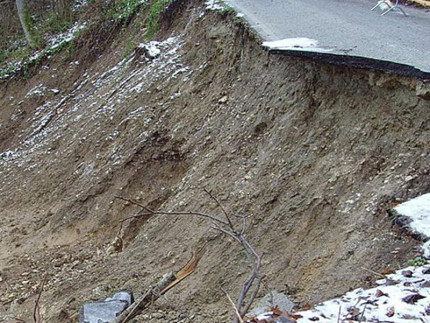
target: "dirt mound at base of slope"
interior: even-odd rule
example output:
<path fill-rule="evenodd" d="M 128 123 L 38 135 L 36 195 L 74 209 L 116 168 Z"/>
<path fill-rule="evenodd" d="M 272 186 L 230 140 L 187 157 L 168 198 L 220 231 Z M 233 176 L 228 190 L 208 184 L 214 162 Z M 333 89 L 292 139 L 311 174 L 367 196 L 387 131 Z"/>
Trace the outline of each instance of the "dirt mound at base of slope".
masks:
<path fill-rule="evenodd" d="M 245 215 L 248 224 L 247 237 L 256 249 L 264 253 L 263 267 L 268 287 L 284 292 L 300 304 L 315 303 L 375 280 L 374 272 L 390 271 L 414 256 L 414 240 L 398 231 L 385 211 L 395 203 L 429 190 L 429 102 L 415 96 L 415 80 L 366 71 L 322 65 L 312 61 L 268 55 L 241 22 L 233 17 L 207 11 L 197 3 L 184 5 L 165 22 L 154 46 L 160 51 L 157 57 L 138 55 L 139 49 L 123 60 L 125 41 L 120 39 L 90 64 L 66 64 L 54 59 L 29 80 L 14 80 L 1 84 L 0 154 L 0 267 L 0 317 L 31 319 L 38 286 L 44 275 L 49 275 L 41 302 L 42 315 L 48 321 L 74 321 L 83 302 L 103 298 L 120 289 L 128 288 L 138 294 L 163 274 L 186 263 L 191 251 L 208 241 L 207 250 L 195 274 L 155 304 L 139 321 L 149 322 L 227 322 L 231 314 L 221 286 L 234 298 L 250 269 L 245 255 L 234 241 L 210 229 L 211 223 L 203 218 L 148 216 L 124 221 L 121 233 L 124 240 L 122 252 L 107 254 L 110 243 L 120 231 L 120 221 L 140 211 L 133 204 L 120 202 L 115 196 L 128 197 L 154 209 L 182 211 L 199 211 L 219 215 L 220 211 L 209 197 L 197 188 L 205 187 L 215 195 L 231 214 Z"/>

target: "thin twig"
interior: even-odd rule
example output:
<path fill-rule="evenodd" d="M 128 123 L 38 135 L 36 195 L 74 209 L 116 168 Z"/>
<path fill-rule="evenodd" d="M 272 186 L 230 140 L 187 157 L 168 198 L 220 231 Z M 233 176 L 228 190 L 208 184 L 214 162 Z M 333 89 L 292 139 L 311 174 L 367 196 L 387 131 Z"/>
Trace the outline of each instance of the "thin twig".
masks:
<path fill-rule="evenodd" d="M 244 235 L 246 231 L 246 217 L 243 215 L 241 216 L 242 220 L 242 228 L 240 234 L 240 235 Z"/>
<path fill-rule="evenodd" d="M 211 193 L 205 188 L 203 188 L 203 191 L 209 195 L 217 204 L 221 209 L 225 216 L 228 222 L 228 224 L 232 231 L 235 232 L 233 223 L 232 223 L 228 214 L 225 208 L 224 207 L 215 196 Z"/>
<path fill-rule="evenodd" d="M 242 244 L 245 248 L 247 250 L 257 259 L 261 258 L 261 257 L 249 243 L 243 235 L 241 235 L 240 238 Z"/>
<path fill-rule="evenodd" d="M 242 314 L 244 317 L 249 310 L 254 301 L 257 296 L 260 289 L 261 283 L 264 277 L 265 276 L 259 275 L 257 278 L 256 284 L 253 292 L 250 296 L 248 301 L 244 308 L 242 310 Z"/>
<path fill-rule="evenodd" d="M 217 226 L 215 226 L 211 227 L 215 230 L 219 231 L 229 236 L 238 242 L 241 243 L 240 239 L 233 233 L 232 233 Z"/>
<path fill-rule="evenodd" d="M 153 289 L 152 287 L 131 306 L 124 311 L 121 315 L 116 318 L 112 323 L 124 323 L 128 322 L 136 316 L 140 314 L 147 305 L 151 302 L 155 300 L 160 296 L 159 291 L 163 289 L 173 281 L 175 280 L 175 276 L 173 272 L 170 272 L 162 277 L 162 278 Z"/>
<path fill-rule="evenodd" d="M 259 270 L 261 266 L 261 257 L 259 257 L 253 271 L 254 276 L 249 287 L 247 292 L 245 294 L 249 291 L 249 289 L 252 285 L 255 279 L 257 279 L 256 282 L 254 290 L 249 299 L 249 300 L 242 310 L 241 313 L 243 317 L 246 314 L 250 308 L 260 289 L 262 278 L 263 280 L 264 276 L 260 274 Z"/>
<path fill-rule="evenodd" d="M 237 302 L 237 306 L 240 310 L 241 309 L 243 301 L 253 282 L 255 278 L 255 270 L 253 270 L 245 281 L 242 287 L 240 296 L 239 297 Z"/>
<path fill-rule="evenodd" d="M 130 199 L 119 196 L 115 196 L 114 198 L 122 200 L 133 204 L 140 207 L 150 213 L 154 213 L 154 211 L 150 209 L 146 206 L 140 203 Z"/>
<path fill-rule="evenodd" d="M 125 218 L 120 221 L 120 228 L 119 228 L 117 236 L 121 236 L 124 223 L 125 222 L 131 219 L 135 218 L 139 218 L 145 215 L 141 213 L 143 212 L 142 211 L 138 211 L 132 216 Z"/>
<path fill-rule="evenodd" d="M 365 312 L 367 304 L 365 304 L 363 310 L 363 311 L 360 317 L 359 322 L 360 323 L 361 323 L 364 317 Z"/>
<path fill-rule="evenodd" d="M 124 323 L 128 322 L 143 311 L 146 306 L 164 294 L 183 280 L 194 272 L 196 268 L 198 263 L 202 257 L 206 249 L 206 244 L 195 252 L 192 257 L 187 263 L 184 267 L 175 274 L 171 273 L 167 274 L 157 283 L 156 287 L 150 289 L 142 296 L 130 307 L 112 322 L 117 323 Z"/>
<path fill-rule="evenodd" d="M 13 317 L 10 317 L 18 322 L 26 323 L 26 321 L 22 319 L 15 317 L 11 316 Z"/>
<path fill-rule="evenodd" d="M 249 243 L 243 235 L 239 236 L 240 241 L 246 251 L 254 257 L 255 259 L 253 270 L 246 280 L 245 281 L 242 287 L 240 295 L 237 301 L 237 307 L 240 311 L 241 307 L 246 295 L 247 294 L 255 279 L 259 274 L 259 270 L 261 263 L 261 256 L 256 253 L 256 252 Z"/>
<path fill-rule="evenodd" d="M 339 309 L 338 314 L 337 323 L 340 323 L 341 309 L 341 305 L 339 305 Z"/>
<path fill-rule="evenodd" d="M 227 292 L 222 288 L 221 289 L 224 293 L 232 306 L 234 308 L 236 316 L 240 323 L 244 323 L 244 319 L 243 321 L 242 317 L 238 311 L 238 310 L 233 301 Z"/>
<path fill-rule="evenodd" d="M 135 218 L 151 215 L 163 215 L 178 216 L 189 215 L 207 218 L 215 222 L 211 229 L 220 231 L 242 245 L 250 260 L 253 265 L 252 271 L 243 284 L 235 306 L 229 295 L 228 297 L 236 311 L 236 316 L 233 321 L 236 322 L 243 322 L 243 318 L 251 306 L 257 295 L 261 286 L 262 281 L 264 277 L 260 272 L 261 263 L 263 255 L 259 255 L 253 247 L 248 241 L 245 236 L 246 229 L 247 229 L 245 216 L 234 215 L 242 220 L 242 225 L 240 233 L 236 232 L 234 225 L 229 214 L 217 198 L 210 193 L 207 189 L 202 189 L 220 207 L 226 220 L 219 217 L 204 213 L 196 212 L 182 212 L 160 211 L 156 211 L 140 203 L 130 199 L 119 196 L 115 196 L 115 198 L 128 202 L 134 205 L 139 206 L 142 210 L 134 215 L 126 218 L 121 221 L 120 232 L 125 221 Z M 170 289 L 180 281 L 176 280 L 167 286 L 166 290 Z M 254 284 L 253 291 L 248 300 L 245 304 L 245 299 L 250 290 Z M 185 274 L 182 279 L 188 276 L 187 271 L 184 266 Z M 195 265 L 191 270 L 194 270 Z"/>
<path fill-rule="evenodd" d="M 152 215 L 155 213 L 142 213 L 142 211 L 138 211 L 140 212 L 136 212 L 136 214 L 132 216 L 130 216 L 125 218 L 120 221 L 121 227 L 122 230 L 123 223 L 134 218 L 138 218 L 143 216 Z"/>
<path fill-rule="evenodd" d="M 243 310 L 241 310 L 246 295 L 254 282 L 255 279 L 258 278 L 257 285 L 258 285 L 256 289 L 255 288 L 254 293 L 258 292 L 258 289 L 261 282 L 261 276 L 259 272 L 259 269 L 261 265 L 261 258 L 262 257 L 258 256 L 256 262 L 255 262 L 253 270 L 249 276 L 246 280 L 242 287 L 240 295 L 237 301 L 237 307 L 242 315 L 245 315 L 246 313 L 249 309 L 252 303 L 248 302 L 248 305 L 245 306 Z M 255 297 L 255 295 L 252 299 L 252 301 Z"/>
<path fill-rule="evenodd" d="M 115 196 L 115 198 L 123 200 L 133 204 L 140 207 L 148 212 L 140 215 L 138 216 L 152 215 L 163 215 L 178 216 L 189 215 L 196 216 L 200 216 L 206 218 L 208 218 L 214 221 L 225 225 L 229 225 L 229 223 L 217 217 L 208 214 L 197 212 L 178 212 L 158 211 L 152 210 L 145 206 L 141 204 L 130 199 L 124 198 L 119 196 Z M 137 217 L 137 216 L 134 216 L 130 218 Z"/>
<path fill-rule="evenodd" d="M 39 304 L 40 300 L 43 290 L 45 284 L 47 279 L 47 274 L 45 274 L 43 279 L 39 288 L 40 289 L 38 295 L 37 300 L 36 298 L 33 314 L 33 318 L 35 323 L 37 323 L 41 322 L 40 313 L 40 309 Z"/>

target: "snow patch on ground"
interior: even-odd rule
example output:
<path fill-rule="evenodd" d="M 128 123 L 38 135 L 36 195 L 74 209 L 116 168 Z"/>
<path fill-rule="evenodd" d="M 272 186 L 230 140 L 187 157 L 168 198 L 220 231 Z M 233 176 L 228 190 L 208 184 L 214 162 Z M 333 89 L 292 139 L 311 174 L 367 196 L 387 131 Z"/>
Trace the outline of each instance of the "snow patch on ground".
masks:
<path fill-rule="evenodd" d="M 226 8 L 227 8 L 227 6 L 223 1 L 217 0 L 207 0 L 205 3 L 207 11 L 208 10 L 222 10 Z"/>
<path fill-rule="evenodd" d="M 298 37 L 300 38 L 290 38 L 274 41 L 269 41 L 263 42 L 263 46 L 269 48 L 269 49 L 286 50 L 309 51 L 328 52 L 332 49 L 325 49 L 318 46 L 318 41 L 310 38 Z"/>
<path fill-rule="evenodd" d="M 339 298 L 327 301 L 317 305 L 311 310 L 294 313 L 302 316 L 296 322 L 307 322 L 311 321 L 326 322 L 332 322 L 348 320 L 352 321 L 369 322 L 430 322 L 430 265 L 412 266 L 399 270 L 395 274 L 387 275 L 385 279 L 377 281 L 378 287 L 367 290 L 357 289 L 347 293 Z M 394 207 L 396 212 L 411 219 L 410 228 L 430 238 L 430 192 Z M 429 255 L 429 243 L 425 243 L 425 257 Z"/>
<path fill-rule="evenodd" d="M 162 42 L 155 41 L 151 41 L 148 43 L 141 43 L 136 47 L 139 49 L 143 49 L 146 54 L 148 58 L 154 59 L 158 57 L 161 53 L 162 51 L 167 49 L 168 47 L 173 45 L 178 42 L 178 38 L 176 37 L 169 37 L 169 38 Z"/>
<path fill-rule="evenodd" d="M 347 293 L 339 298 L 328 301 L 318 305 L 312 310 L 296 313 L 302 316 L 297 322 L 317 321 L 320 322 L 336 322 L 339 317 L 341 321 L 348 320 L 367 322 L 407 322 L 416 321 L 421 322 L 420 319 L 425 319 L 430 312 L 429 304 L 430 290 L 430 266 L 424 266 L 422 267 L 408 267 L 398 271 L 377 282 L 381 286 L 367 290 L 357 289 Z"/>
<path fill-rule="evenodd" d="M 27 98 L 35 96 L 43 96 L 47 89 L 47 88 L 42 85 L 44 84 L 39 84 L 30 90 L 25 96 L 25 98 Z"/>
<path fill-rule="evenodd" d="M 422 234 L 430 238 L 430 193 L 429 193 L 406 202 L 399 205 L 393 209 L 399 214 L 407 217 L 412 220 L 409 225 L 412 230 Z"/>
<path fill-rule="evenodd" d="M 9 161 L 14 159 L 18 157 L 19 155 L 17 151 L 17 149 L 16 149 L 12 151 L 10 150 L 0 153 L 0 159 L 2 159 L 6 161 Z"/>
<path fill-rule="evenodd" d="M 154 58 L 158 57 L 162 51 L 156 46 L 159 45 L 159 42 L 155 41 L 151 41 L 151 42 L 147 44 L 141 43 L 138 46 L 138 48 L 144 49 L 149 57 Z"/>
<path fill-rule="evenodd" d="M 23 67 L 38 61 L 42 60 L 42 58 L 47 57 L 52 54 L 56 52 L 58 48 L 72 41 L 78 34 L 82 30 L 87 26 L 85 22 L 81 24 L 76 23 L 68 30 L 66 32 L 51 36 L 46 37 L 45 39 L 48 45 L 45 49 L 39 50 L 34 51 L 29 57 L 20 61 L 16 60 L 9 61 L 5 66 L 0 67 L 0 79 L 6 79 L 12 76 L 23 69 Z"/>
<path fill-rule="evenodd" d="M 47 39 L 50 49 L 53 50 L 60 46 L 73 40 L 76 36 L 78 32 L 82 30 L 86 27 L 86 23 L 80 24 L 76 22 L 70 29 L 63 33 L 58 34 Z"/>

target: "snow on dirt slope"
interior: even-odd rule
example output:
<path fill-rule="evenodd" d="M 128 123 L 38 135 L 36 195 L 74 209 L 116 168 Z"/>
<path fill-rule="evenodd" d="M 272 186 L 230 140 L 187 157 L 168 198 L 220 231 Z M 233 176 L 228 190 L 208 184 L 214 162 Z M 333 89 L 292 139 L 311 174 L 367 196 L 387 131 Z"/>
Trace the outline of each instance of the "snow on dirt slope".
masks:
<path fill-rule="evenodd" d="M 349 320 L 364 322 L 427 322 L 430 314 L 430 304 L 428 300 L 430 293 L 430 265 L 423 265 L 423 257 L 417 257 L 413 265 L 399 270 L 383 279 L 377 281 L 378 287 L 367 290 L 360 288 L 347 293 L 339 298 L 319 304 L 312 310 L 296 313 L 302 316 L 297 322 L 306 322 L 310 321 L 329 322 Z M 428 240 L 430 236 L 430 192 L 398 205 L 394 209 L 398 216 L 403 216 L 409 219 L 408 229 L 422 235 Z M 428 241 L 422 247 L 424 256 L 428 258 Z"/>
<path fill-rule="evenodd" d="M 183 265 L 195 249 L 208 240 L 207 251 L 194 274 L 138 319 L 143 322 L 227 322 L 232 312 L 220 286 L 235 297 L 249 269 L 246 257 L 235 243 L 210 229 L 210 223 L 204 219 L 154 217 L 129 220 L 123 224 L 123 252 L 108 254 L 109 245 L 120 229 L 120 221 L 138 211 L 134 206 L 115 199 L 118 195 L 134 199 L 155 209 L 172 210 L 197 210 L 215 214 L 220 212 L 199 187 L 209 188 L 230 212 L 246 215 L 249 226 L 247 236 L 256 248 L 265 254 L 262 267 L 268 287 L 287 293 L 300 307 L 337 296 L 355 287 L 370 287 L 379 277 L 368 271 L 391 272 L 414 256 L 414 249 L 419 243 L 393 226 L 386 211 L 392 204 L 429 191 L 429 102 L 415 95 L 415 80 L 357 70 L 328 66 L 305 60 L 268 55 L 251 33 L 235 18 L 208 11 L 199 3 L 176 2 L 167 13 L 156 43 L 150 44 L 159 50 L 152 56 L 140 47 L 127 59 L 123 58 L 125 42 L 120 35 L 93 61 L 80 60 L 80 53 L 69 63 L 58 57 L 44 66 L 30 79 L 14 79 L 0 83 L 0 317 L 8 322 L 18 318 L 31 321 L 37 287 L 46 273 L 48 278 L 41 300 L 42 316 L 49 322 L 75 322 L 83 301 L 103 298 L 120 289 L 128 288 L 138 294 L 164 274 Z"/>

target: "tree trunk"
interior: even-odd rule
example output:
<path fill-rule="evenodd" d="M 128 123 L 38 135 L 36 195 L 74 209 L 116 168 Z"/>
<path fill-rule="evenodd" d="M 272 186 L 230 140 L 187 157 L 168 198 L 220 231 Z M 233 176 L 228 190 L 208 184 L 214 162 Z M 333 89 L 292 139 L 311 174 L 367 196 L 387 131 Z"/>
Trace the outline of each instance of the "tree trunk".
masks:
<path fill-rule="evenodd" d="M 16 4 L 18 13 L 19 19 L 21 23 L 22 28 L 24 32 L 26 40 L 29 46 L 32 47 L 34 46 L 32 38 L 28 29 L 28 28 L 25 16 L 25 9 L 24 0 L 16 0 Z"/>

